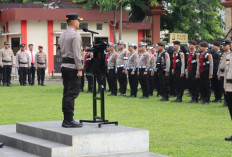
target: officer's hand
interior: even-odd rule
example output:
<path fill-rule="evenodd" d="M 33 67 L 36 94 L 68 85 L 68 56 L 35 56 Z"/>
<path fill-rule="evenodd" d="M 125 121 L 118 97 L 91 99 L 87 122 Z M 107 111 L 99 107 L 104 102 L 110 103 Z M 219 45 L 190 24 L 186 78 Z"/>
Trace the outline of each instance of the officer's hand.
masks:
<path fill-rule="evenodd" d="M 132 70 L 131 75 L 134 75 L 136 73 L 133 71 Z"/>
<path fill-rule="evenodd" d="M 165 75 L 165 77 L 168 77 L 169 76 L 169 72 L 166 72 Z"/>
<path fill-rule="evenodd" d="M 180 77 L 184 77 L 184 74 L 181 74 Z"/>
<path fill-rule="evenodd" d="M 225 95 L 227 92 L 225 89 L 226 88 L 224 88 Z"/>
<path fill-rule="evenodd" d="M 18 70 L 21 68 L 17 67 Z"/>
<path fill-rule="evenodd" d="M 222 79 L 220 78 L 222 77 L 218 76 L 218 80 Z"/>
<path fill-rule="evenodd" d="M 186 73 L 186 79 L 188 79 L 188 75 Z"/>
<path fill-rule="evenodd" d="M 137 76 L 138 75 L 141 73 L 137 72 Z"/>
<path fill-rule="evenodd" d="M 14 65 L 16 64 L 12 64 L 12 67 L 16 66 Z"/>
<path fill-rule="evenodd" d="M 151 73 L 151 76 L 154 76 L 154 73 Z"/>
<path fill-rule="evenodd" d="M 77 76 L 78 77 L 82 77 L 82 71 L 78 71 Z"/>
<path fill-rule="evenodd" d="M 115 72 L 117 75 L 117 70 Z"/>
<path fill-rule="evenodd" d="M 126 69 L 125 72 L 126 76 L 128 73 L 128 71 Z"/>
<path fill-rule="evenodd" d="M 198 74 L 194 77 L 197 79 L 201 78 L 200 77 L 200 75 Z"/>
<path fill-rule="evenodd" d="M 3 64 L 1 64 L 0 67 L 3 67 Z"/>
<path fill-rule="evenodd" d="M 212 79 L 214 77 L 211 75 L 210 74 L 209 79 Z"/>
<path fill-rule="evenodd" d="M 147 72 L 144 72 L 144 75 L 147 75 Z"/>
<path fill-rule="evenodd" d="M 125 70 L 123 70 L 122 73 L 125 73 Z"/>
<path fill-rule="evenodd" d="M 38 70 L 37 66 L 35 69 Z"/>

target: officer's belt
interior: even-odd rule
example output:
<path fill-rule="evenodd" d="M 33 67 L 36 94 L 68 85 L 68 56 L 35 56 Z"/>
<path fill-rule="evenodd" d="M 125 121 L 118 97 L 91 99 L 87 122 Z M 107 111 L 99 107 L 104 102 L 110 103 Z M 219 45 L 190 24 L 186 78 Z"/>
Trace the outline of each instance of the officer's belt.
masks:
<path fill-rule="evenodd" d="M 2 60 L 2 62 L 9 63 L 13 61 L 10 61 Z"/>
<path fill-rule="evenodd" d="M 18 62 L 21 64 L 28 64 L 28 62 Z"/>
<path fill-rule="evenodd" d="M 108 67 L 109 70 L 114 69 L 116 68 L 114 67 Z"/>
<path fill-rule="evenodd" d="M 62 63 L 75 64 L 75 62 L 74 58 L 62 58 Z"/>
<path fill-rule="evenodd" d="M 117 68 L 124 67 L 124 65 L 120 65 L 118 66 L 117 67 Z"/>
<path fill-rule="evenodd" d="M 140 66 L 137 68 L 147 68 L 147 66 Z"/>
<path fill-rule="evenodd" d="M 46 63 L 38 62 L 37 63 L 42 65 Z"/>

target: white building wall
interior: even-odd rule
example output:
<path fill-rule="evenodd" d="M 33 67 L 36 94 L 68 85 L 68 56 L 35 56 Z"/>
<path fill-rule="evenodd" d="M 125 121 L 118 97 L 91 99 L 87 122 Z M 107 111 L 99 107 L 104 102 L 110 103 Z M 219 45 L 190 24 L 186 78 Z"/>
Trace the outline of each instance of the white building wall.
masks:
<path fill-rule="evenodd" d="M 137 45 L 138 43 L 138 30 L 123 30 L 122 33 L 122 41 L 126 42 L 127 44 L 129 42 Z M 118 42 L 119 32 L 119 31 L 116 32 L 117 36 L 117 40 Z"/>
<path fill-rule="evenodd" d="M 34 51 L 38 52 L 38 46 L 41 45 L 44 47 L 44 52 L 48 54 L 48 32 L 47 21 L 34 20 L 32 21 L 27 21 L 27 44 L 33 44 L 34 46 Z"/>
<path fill-rule="evenodd" d="M 8 23 L 9 29 L 9 33 L 21 33 L 21 21 L 9 21 Z"/>

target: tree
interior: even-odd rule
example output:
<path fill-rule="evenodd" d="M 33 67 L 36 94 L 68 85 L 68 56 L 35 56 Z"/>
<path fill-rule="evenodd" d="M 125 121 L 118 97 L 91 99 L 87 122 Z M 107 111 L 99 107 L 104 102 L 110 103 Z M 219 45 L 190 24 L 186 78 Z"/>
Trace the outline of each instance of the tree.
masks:
<path fill-rule="evenodd" d="M 209 41 L 212 41 L 222 37 L 223 33 L 223 31 L 221 27 L 223 24 L 219 14 L 219 10 L 223 7 L 219 4 L 219 0 L 165 0 L 164 3 L 167 10 L 167 11 L 164 15 L 163 13 L 161 20 L 161 24 L 162 30 L 169 30 L 169 32 L 178 33 L 188 33 L 190 39 L 198 40 L 201 39 Z"/>

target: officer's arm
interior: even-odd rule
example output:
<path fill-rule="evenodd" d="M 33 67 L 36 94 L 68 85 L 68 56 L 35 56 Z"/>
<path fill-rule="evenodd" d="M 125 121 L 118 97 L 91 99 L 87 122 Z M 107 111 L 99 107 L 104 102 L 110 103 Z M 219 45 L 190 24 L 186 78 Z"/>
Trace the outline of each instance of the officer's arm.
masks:
<path fill-rule="evenodd" d="M 127 68 L 128 58 L 128 54 L 125 50 L 123 61 L 124 59 L 124 70 L 128 69 Z"/>
<path fill-rule="evenodd" d="M 168 72 L 170 71 L 170 58 L 168 53 L 166 52 L 165 52 L 166 66 L 166 67 L 165 71 Z"/>
<path fill-rule="evenodd" d="M 46 54 L 45 63 L 45 67 L 47 70 L 48 64 L 48 59 Z"/>
<path fill-rule="evenodd" d="M 14 62 L 13 56 L 14 56 L 13 50 L 11 50 L 12 55 L 11 58 L 12 65 L 16 64 Z"/>
<path fill-rule="evenodd" d="M 197 66 L 196 75 L 200 75 L 199 70 L 200 69 L 199 56 L 201 54 L 197 53 Z"/>
<path fill-rule="evenodd" d="M 18 69 L 19 65 L 19 61 L 18 54 L 20 53 L 17 53 L 16 56 L 16 66 Z"/>
<path fill-rule="evenodd" d="M 34 63 L 34 67 L 37 68 L 37 53 L 35 54 Z"/>
<path fill-rule="evenodd" d="M 73 38 L 72 43 L 72 48 L 74 55 L 75 64 L 78 70 L 83 70 L 84 67 L 83 62 L 83 58 L 81 48 L 81 38 L 79 34 L 77 33 L 76 33 Z"/>
<path fill-rule="evenodd" d="M 2 64 L 2 50 L 0 50 L 0 67 Z"/>
<path fill-rule="evenodd" d="M 210 65 L 209 74 L 209 76 L 212 76 L 213 74 L 213 59 L 211 54 L 209 54 L 208 57 Z"/>
<path fill-rule="evenodd" d="M 137 71 L 136 70 L 138 67 L 139 57 L 137 53 L 134 55 L 135 63 L 135 68 L 134 66 L 133 71 Z"/>
<path fill-rule="evenodd" d="M 184 53 L 181 52 L 180 56 L 181 60 L 181 74 L 184 74 L 185 72 L 185 60 Z"/>

